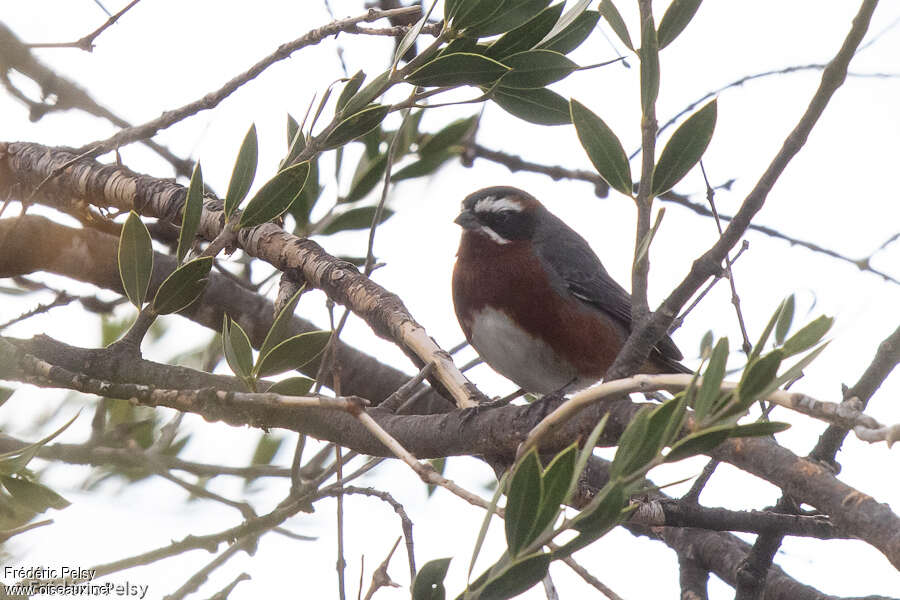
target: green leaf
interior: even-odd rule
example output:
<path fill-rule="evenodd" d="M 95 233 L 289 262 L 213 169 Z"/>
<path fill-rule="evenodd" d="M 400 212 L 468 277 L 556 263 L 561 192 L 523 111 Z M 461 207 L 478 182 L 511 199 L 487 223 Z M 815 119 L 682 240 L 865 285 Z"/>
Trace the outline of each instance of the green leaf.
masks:
<path fill-rule="evenodd" d="M 503 57 L 533 48 L 538 43 L 550 32 L 559 19 L 565 3 L 560 2 L 543 10 L 531 20 L 507 33 L 491 44 L 486 51 L 486 55 L 501 61 Z"/>
<path fill-rule="evenodd" d="M 305 283 L 283 306 L 274 320 L 260 348 L 260 354 L 264 355 L 275 346 L 286 339 L 290 331 L 290 327 L 293 316 L 300 298 L 306 288 Z"/>
<path fill-rule="evenodd" d="M 80 414 L 80 412 L 74 415 L 71 419 L 55 431 L 49 435 L 36 442 L 9 452 L 4 453 L 0 453 L 0 475 L 12 475 L 18 473 L 23 470 L 38 451 L 42 447 L 55 438 L 71 425 Z"/>
<path fill-rule="evenodd" d="M 452 21 L 451 25 L 455 30 L 460 31 L 477 24 L 485 21 L 500 10 L 501 8 L 508 0 L 461 0 L 457 5 L 453 11 Z"/>
<path fill-rule="evenodd" d="M 659 25 L 657 36 L 660 50 L 669 44 L 681 33 L 691 20 L 695 14 L 702 0 L 673 0 L 667 9 Z"/>
<path fill-rule="evenodd" d="M 592 430 L 579 453 L 572 479 L 567 493 L 564 502 L 568 502 L 572 497 L 577 488 L 578 481 L 582 473 L 585 469 L 600 436 L 608 421 L 609 413 L 605 413 Z"/>
<path fill-rule="evenodd" d="M 576 518 L 573 527 L 581 533 L 553 553 L 554 558 L 563 558 L 588 545 L 606 533 L 619 523 L 622 517 L 622 510 L 626 503 L 626 498 L 622 482 L 618 479 L 609 482 L 601 489 Z"/>
<path fill-rule="evenodd" d="M 0 386 L 0 407 L 15 393 L 15 389 L 8 388 L 4 386 Z"/>
<path fill-rule="evenodd" d="M 479 598 L 494 600 L 505 600 L 520 595 L 541 581 L 546 576 L 552 556 L 548 553 L 538 552 L 511 563 L 497 573 L 492 575 L 479 592 Z"/>
<path fill-rule="evenodd" d="M 632 419 L 620 438 L 617 450 L 609 470 L 611 479 L 625 475 L 629 475 L 639 469 L 655 456 L 656 448 L 646 442 L 648 432 L 650 415 L 651 410 L 649 406 L 643 406 Z"/>
<path fill-rule="evenodd" d="M 619 12 L 611 0 L 602 0 L 599 7 L 599 11 L 616 34 L 627 48 L 633 51 L 634 49 L 631 39 L 626 26 Z"/>
<path fill-rule="evenodd" d="M 532 533 L 529 537 L 536 538 L 549 526 L 553 524 L 560 512 L 561 505 L 564 501 L 574 474 L 578 453 L 577 444 L 573 444 L 556 455 L 541 475 L 542 483 L 541 487 L 542 493 L 539 512 L 536 517 Z"/>
<path fill-rule="evenodd" d="M 550 0 L 505 0 L 499 9 L 487 19 L 469 28 L 465 33 L 470 36 L 485 37 L 505 33 L 517 28 L 530 21 L 550 4 Z"/>
<path fill-rule="evenodd" d="M 420 109 L 411 112 L 402 122 L 397 134 L 398 137 L 395 143 L 395 157 L 398 158 L 407 154 L 410 150 L 411 145 L 419 139 L 419 128 L 422 117 L 424 114 L 424 109 Z"/>
<path fill-rule="evenodd" d="M 666 145 L 654 170 L 653 178 L 652 195 L 659 195 L 673 188 L 700 159 L 705 151 L 711 139 L 715 126 L 717 114 L 717 101 L 713 100 L 694 114 L 679 127 Z"/>
<path fill-rule="evenodd" d="M 378 126 L 391 110 L 390 106 L 374 104 L 345 119 L 335 127 L 322 143 L 322 149 L 326 150 L 336 148 L 364 135 Z"/>
<path fill-rule="evenodd" d="M 729 350 L 728 338 L 722 338 L 717 343 L 710 357 L 709 364 L 703 375 L 703 379 L 694 403 L 695 417 L 698 422 L 703 421 L 711 412 L 719 395 L 721 384 L 724 378 Z"/>
<path fill-rule="evenodd" d="M 570 103 L 571 116 L 579 139 L 600 176 L 613 188 L 630 197 L 632 193 L 632 179 L 628 159 L 621 144 L 616 136 L 603 120 L 573 98 Z"/>
<path fill-rule="evenodd" d="M 279 436 L 275 436 L 268 433 L 263 433 L 260 437 L 250 462 L 250 465 L 267 465 L 271 463 L 286 438 Z"/>
<path fill-rule="evenodd" d="M 201 166 L 199 160 L 195 165 L 186 194 L 185 200 L 182 210 L 182 223 L 177 245 L 177 259 L 179 263 L 183 260 L 193 243 L 199 224 L 202 212 L 203 190 L 204 186 Z"/>
<path fill-rule="evenodd" d="M 776 324 L 778 318 L 786 302 L 782 301 L 771 316 L 758 341 L 751 351 L 750 355 L 748 357 L 748 364 L 758 357 L 763 349 Z"/>
<path fill-rule="evenodd" d="M 783 385 L 801 376 L 803 371 L 827 346 L 829 342 L 826 342 L 808 354 L 802 359 L 793 365 L 775 379 L 761 394 L 764 396 L 779 388 Z"/>
<path fill-rule="evenodd" d="M 295 220 L 298 228 L 303 229 L 309 222 L 309 216 L 318 199 L 321 192 L 321 187 L 319 183 L 318 155 L 309 161 L 310 169 L 309 174 L 301 192 L 294 200 L 288 210 Z"/>
<path fill-rule="evenodd" d="M 795 310 L 795 299 L 792 293 L 783 304 L 778 317 L 775 329 L 775 339 L 777 345 L 782 345 L 791 327 Z"/>
<path fill-rule="evenodd" d="M 648 114 L 651 106 L 655 103 L 658 96 L 660 77 L 658 49 L 656 34 L 652 19 L 647 19 L 642 26 L 642 45 L 638 52 L 640 59 L 640 83 L 643 114 Z"/>
<path fill-rule="evenodd" d="M 290 338 L 280 343 L 264 355 L 261 354 L 254 368 L 253 374 L 258 377 L 264 377 L 299 368 L 315 359 L 326 348 L 332 333 L 324 330 L 304 333 Z"/>
<path fill-rule="evenodd" d="M 665 458 L 665 462 L 675 462 L 713 449 L 729 437 L 730 433 L 734 426 L 729 424 L 711 427 L 691 434 L 683 438 L 674 444 Z"/>
<path fill-rule="evenodd" d="M 287 125 L 286 129 L 287 135 L 287 142 L 288 150 L 292 145 L 294 140 L 297 133 L 299 129 L 299 125 L 297 121 L 293 117 L 289 112 L 287 115 Z"/>
<path fill-rule="evenodd" d="M 467 580 L 471 579 L 472 572 L 476 561 L 482 548 L 491 520 L 496 513 L 500 497 L 507 488 L 507 482 L 510 475 L 509 470 L 502 474 L 493 494 L 491 501 L 486 510 L 482 522 L 470 560 L 467 575 Z"/>
<path fill-rule="evenodd" d="M 359 90 L 366 76 L 363 70 L 359 70 L 347 80 L 336 102 L 336 111 L 339 112 L 346 106 L 349 101 Z"/>
<path fill-rule="evenodd" d="M 348 101 L 341 111 L 341 115 L 347 117 L 353 116 L 365 108 L 379 96 L 389 87 L 390 71 L 385 71 L 374 78 Z"/>
<path fill-rule="evenodd" d="M 785 357 L 791 356 L 797 354 L 806 350 L 819 342 L 830 329 L 833 323 L 833 318 L 822 315 L 805 326 L 784 342 L 783 351 Z"/>
<path fill-rule="evenodd" d="M 322 235 L 331 235 L 341 231 L 350 230 L 367 229 L 371 227 L 373 219 L 377 209 L 377 206 L 366 206 L 351 209 L 338 215 L 324 227 L 320 233 Z M 385 207 L 382 211 L 381 217 L 378 224 L 381 224 L 393 215 L 394 211 Z"/>
<path fill-rule="evenodd" d="M 551 83 L 561 80 L 577 69 L 578 65 L 562 54 L 548 50 L 530 50 L 504 58 L 504 63 L 513 70 L 504 75 L 500 81 L 500 86 L 505 88 L 526 89 L 542 88 Z"/>
<path fill-rule="evenodd" d="M 541 470 L 536 450 L 532 449 L 520 460 L 511 477 L 507 494 L 506 512 L 504 521 L 507 542 L 511 556 L 515 557 L 520 551 L 532 541 L 531 536 L 540 507 L 542 491 Z"/>
<path fill-rule="evenodd" d="M 556 51 L 564 54 L 568 54 L 582 44 L 593 31 L 595 29 L 600 18 L 600 13 L 597 11 L 584 11 L 577 16 L 572 22 L 563 29 L 545 41 L 542 41 L 539 45 L 540 48 Z"/>
<path fill-rule="evenodd" d="M 755 401 L 762 398 L 761 394 L 776 377 L 779 366 L 784 357 L 782 350 L 776 349 L 750 364 L 744 373 L 737 389 L 738 396 L 740 400 L 739 405 L 744 411 Z"/>
<path fill-rule="evenodd" d="M 652 410 L 649 418 L 646 437 L 643 441 L 643 445 L 648 447 L 647 453 L 648 459 L 644 461 L 645 466 L 651 460 L 667 445 L 677 436 L 681 429 L 686 411 L 686 394 L 680 394 L 675 397 L 666 401 L 661 405 Z M 651 456 L 649 449 L 654 450 Z"/>
<path fill-rule="evenodd" d="M 498 88 L 493 93 L 491 97 L 494 102 L 509 113 L 525 121 L 541 125 L 561 125 L 571 123 L 571 118 L 567 99 L 548 89 L 534 89 L 524 90 L 502 89 Z"/>
<path fill-rule="evenodd" d="M 224 203 L 224 208 L 226 219 L 230 217 L 246 196 L 254 180 L 258 162 L 258 142 L 255 124 L 252 124 L 241 145 L 230 179 Z"/>
<path fill-rule="evenodd" d="M 412 596 L 413 600 L 444 600 L 446 592 L 443 583 L 452 558 L 449 557 L 430 561 L 420 568 L 416 575 L 412 585 Z"/>
<path fill-rule="evenodd" d="M 470 53 L 456 53 L 440 56 L 417 69 L 406 77 L 406 81 L 414 85 L 426 87 L 469 85 L 484 85 L 493 82 L 509 71 L 509 67 L 497 61 L 478 54 Z"/>
<path fill-rule="evenodd" d="M 591 0 L 577 0 L 572 5 L 570 9 L 565 12 L 541 41 L 539 46 L 555 37 L 575 22 L 586 10 L 590 4 Z"/>
<path fill-rule="evenodd" d="M 434 173 L 447 161 L 459 155 L 459 151 L 445 151 L 437 154 L 431 154 L 400 169 L 391 175 L 391 181 L 394 182 L 427 175 Z"/>
<path fill-rule="evenodd" d="M 204 292 L 213 260 L 213 256 L 205 256 L 193 260 L 180 266 L 169 275 L 156 292 L 156 296 L 153 300 L 153 310 L 160 315 L 167 315 L 186 308 Z"/>
<path fill-rule="evenodd" d="M 424 157 L 444 152 L 453 146 L 462 142 L 472 131 L 478 121 L 478 115 L 474 115 L 470 117 L 454 121 L 432 136 L 420 146 L 418 152 L 420 156 Z"/>
<path fill-rule="evenodd" d="M 24 479 L 5 476 L 1 476 L 0 481 L 16 501 L 22 504 L 32 511 L 42 513 L 49 508 L 60 510 L 68 507 L 71 503 L 51 489 L 39 483 L 28 481 Z"/>
<path fill-rule="evenodd" d="M 227 363 L 236 376 L 245 380 L 250 380 L 252 373 L 253 361 L 251 344 L 247 335 L 238 323 L 225 314 L 223 321 L 223 331 L 222 336 L 223 350 Z"/>
<path fill-rule="evenodd" d="M 239 228 L 254 227 L 272 220 L 283 214 L 301 193 L 307 179 L 310 167 L 308 162 L 303 162 L 283 169 L 259 189 L 240 216 Z"/>
<path fill-rule="evenodd" d="M 729 437 L 758 437 L 774 435 L 776 433 L 787 430 L 792 426 L 789 423 L 779 422 L 760 421 L 734 427 L 730 432 Z"/>
<path fill-rule="evenodd" d="M 342 201 L 348 203 L 357 201 L 362 199 L 372 191 L 375 187 L 383 178 L 387 163 L 387 153 L 381 154 L 373 158 L 366 153 L 363 153 L 358 164 L 353 176 L 348 194 Z"/>
<path fill-rule="evenodd" d="M 443 475 L 445 471 L 446 465 L 446 457 L 442 457 L 438 458 L 429 460 L 431 466 L 438 474 Z M 435 484 L 427 484 L 427 496 L 431 497 L 436 490 L 438 486 Z"/>
<path fill-rule="evenodd" d="M 287 167 L 291 166 L 306 147 L 306 138 L 296 121 L 289 113 L 288 115 L 287 127 L 288 135 L 288 151 L 284 159 L 280 161 L 278 170 L 280 171 Z"/>
<path fill-rule="evenodd" d="M 121 231 L 118 249 L 118 268 L 124 291 L 129 300 L 139 309 L 145 301 L 153 266 L 153 253 L 149 231 L 136 213 L 132 210 L 124 223 Z"/>
<path fill-rule="evenodd" d="M 298 376 L 294 376 L 279 381 L 275 383 L 266 390 L 267 393 L 275 393 L 287 396 L 306 396 L 315 383 L 315 381 L 306 377 Z"/>
<path fill-rule="evenodd" d="M 477 39 L 471 38 L 461 37 L 452 41 L 441 49 L 439 55 L 443 56 L 456 53 L 467 53 L 484 54 L 485 46 L 479 45 Z"/>
<path fill-rule="evenodd" d="M 437 3 L 437 0 L 433 0 L 431 6 L 425 14 L 411 27 L 397 44 L 392 63 L 392 67 L 395 67 L 411 47 L 412 49 L 422 29 L 428 20 Z"/>

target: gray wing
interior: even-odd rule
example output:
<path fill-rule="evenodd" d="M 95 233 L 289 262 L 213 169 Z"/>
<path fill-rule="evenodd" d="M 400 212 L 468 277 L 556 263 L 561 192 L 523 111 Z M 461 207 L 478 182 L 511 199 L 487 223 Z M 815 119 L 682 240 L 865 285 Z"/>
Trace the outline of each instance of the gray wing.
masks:
<path fill-rule="evenodd" d="M 632 306 L 631 297 L 607 272 L 599 259 L 584 239 L 548 211 L 547 227 L 536 233 L 536 247 L 538 256 L 549 272 L 558 276 L 555 286 L 561 287 L 580 301 L 609 315 L 624 325 L 629 332 L 632 326 L 631 313 Z M 683 358 L 682 354 L 667 335 L 657 345 L 655 349 L 663 359 L 674 362 Z"/>

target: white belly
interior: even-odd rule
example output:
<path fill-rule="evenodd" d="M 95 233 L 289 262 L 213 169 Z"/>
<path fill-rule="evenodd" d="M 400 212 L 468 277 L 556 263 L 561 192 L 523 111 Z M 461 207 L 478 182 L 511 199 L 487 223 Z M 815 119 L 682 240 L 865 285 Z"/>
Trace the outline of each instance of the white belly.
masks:
<path fill-rule="evenodd" d="M 566 386 L 570 389 L 577 389 L 593 382 L 585 380 L 577 380 L 573 383 L 576 373 L 573 367 L 557 355 L 549 345 L 518 328 L 504 312 L 491 308 L 485 308 L 474 315 L 472 326 L 472 344 L 484 360 L 496 371 L 529 392 L 545 394 L 554 392 Z"/>

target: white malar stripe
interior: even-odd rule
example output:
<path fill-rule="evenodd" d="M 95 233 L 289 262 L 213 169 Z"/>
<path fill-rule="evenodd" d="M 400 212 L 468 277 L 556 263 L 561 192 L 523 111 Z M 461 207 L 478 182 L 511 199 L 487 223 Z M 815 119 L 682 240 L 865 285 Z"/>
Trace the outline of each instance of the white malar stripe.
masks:
<path fill-rule="evenodd" d="M 525 209 L 521 204 L 514 199 L 508 197 L 486 196 L 475 203 L 474 208 L 474 212 L 500 212 L 506 210 L 510 210 L 516 212 L 521 212 Z"/>
<path fill-rule="evenodd" d="M 493 241 L 498 244 L 503 245 L 508 243 L 511 241 L 501 236 L 496 232 L 490 228 L 483 225 L 479 227 L 479 232 L 489 237 Z"/>

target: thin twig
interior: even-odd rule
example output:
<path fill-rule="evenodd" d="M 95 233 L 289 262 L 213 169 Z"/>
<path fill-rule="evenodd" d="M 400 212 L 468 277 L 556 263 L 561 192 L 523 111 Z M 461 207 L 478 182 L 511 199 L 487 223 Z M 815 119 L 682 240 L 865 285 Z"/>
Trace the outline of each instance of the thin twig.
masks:
<path fill-rule="evenodd" d="M 109 17 L 107 21 L 97 29 L 89 34 L 73 42 L 37 43 L 26 44 L 30 48 L 56 48 L 71 47 L 80 49 L 91 53 L 94 47 L 93 41 L 104 31 L 116 22 L 116 21 L 141 0 L 133 0 L 117 13 Z"/>

